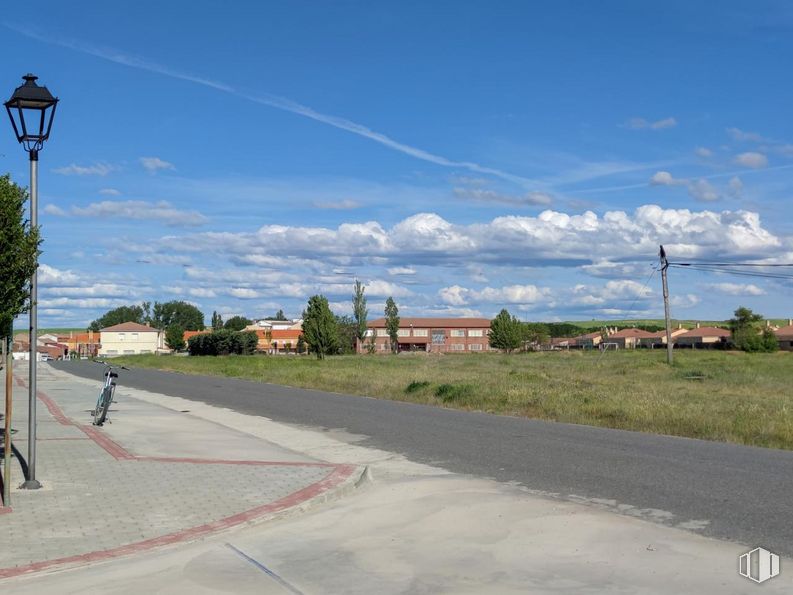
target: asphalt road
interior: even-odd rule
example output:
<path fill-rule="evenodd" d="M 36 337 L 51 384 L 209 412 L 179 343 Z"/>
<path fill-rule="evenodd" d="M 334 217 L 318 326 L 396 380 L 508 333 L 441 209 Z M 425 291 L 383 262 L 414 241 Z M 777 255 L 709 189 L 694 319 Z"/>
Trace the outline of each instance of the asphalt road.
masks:
<path fill-rule="evenodd" d="M 119 384 L 221 406 L 246 414 L 262 415 L 277 421 L 351 432 L 367 436 L 363 444 L 402 454 L 415 461 L 432 464 L 454 471 L 521 485 L 575 500 L 583 498 L 618 511 L 751 546 L 762 545 L 777 553 L 793 556 L 793 452 L 540 421 L 466 412 L 232 379 L 177 374 L 144 369 L 121 372 Z M 101 367 L 92 362 L 53 362 L 56 368 L 100 381 Z"/>

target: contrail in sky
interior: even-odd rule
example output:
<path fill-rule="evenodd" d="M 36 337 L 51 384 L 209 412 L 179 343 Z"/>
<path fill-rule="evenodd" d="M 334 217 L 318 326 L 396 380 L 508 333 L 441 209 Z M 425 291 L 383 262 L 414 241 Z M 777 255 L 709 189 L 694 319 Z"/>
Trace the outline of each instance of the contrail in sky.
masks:
<path fill-rule="evenodd" d="M 482 174 L 492 175 L 523 186 L 537 186 L 537 181 L 497 169 L 488 167 L 470 161 L 455 161 L 397 141 L 384 134 L 372 130 L 367 127 L 342 117 L 324 114 L 290 99 L 267 93 L 254 94 L 241 91 L 226 83 L 178 71 L 166 66 L 124 53 L 112 48 L 102 47 L 76 40 L 52 37 L 15 24 L 4 23 L 5 27 L 23 35 L 41 42 L 66 48 L 129 67 L 208 87 L 253 102 L 296 114 L 352 133 L 368 139 L 412 157 L 446 167 L 459 168 Z"/>

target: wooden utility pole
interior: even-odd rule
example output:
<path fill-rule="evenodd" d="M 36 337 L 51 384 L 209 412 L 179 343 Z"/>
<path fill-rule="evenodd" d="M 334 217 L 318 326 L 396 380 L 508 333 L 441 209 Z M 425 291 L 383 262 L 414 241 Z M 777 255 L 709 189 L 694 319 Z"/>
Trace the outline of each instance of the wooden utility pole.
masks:
<path fill-rule="evenodd" d="M 667 345 L 667 362 L 670 366 L 673 362 L 673 343 L 671 331 L 671 324 L 669 302 L 669 296 L 667 278 L 668 261 L 663 247 L 661 244 L 659 253 L 662 278 L 663 293 L 665 316 L 665 322 Z"/>

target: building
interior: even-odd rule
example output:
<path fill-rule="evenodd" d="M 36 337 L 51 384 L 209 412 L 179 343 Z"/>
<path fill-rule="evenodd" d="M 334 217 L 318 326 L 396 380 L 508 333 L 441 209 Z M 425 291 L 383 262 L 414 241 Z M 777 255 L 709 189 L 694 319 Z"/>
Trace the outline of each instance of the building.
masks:
<path fill-rule="evenodd" d="M 697 327 L 686 332 L 676 337 L 675 342 L 679 347 L 694 348 L 712 348 L 717 347 L 726 348 L 730 343 L 731 335 L 730 331 L 722 328 L 714 327 L 701 327 L 697 322 Z"/>
<path fill-rule="evenodd" d="M 401 317 L 398 332 L 398 351 L 414 351 L 444 353 L 464 353 L 490 351 L 488 336 L 490 329 L 490 320 L 483 318 L 415 318 Z M 390 351 L 390 339 L 387 331 L 385 317 L 368 322 L 365 341 L 357 343 L 357 351 L 362 354 L 369 351 L 369 345 L 373 344 L 375 353 L 386 353 Z"/>
<path fill-rule="evenodd" d="M 124 323 L 100 329 L 100 339 L 101 345 L 98 352 L 99 356 L 112 356 L 163 352 L 167 350 L 164 343 L 164 334 L 162 330 L 133 322 Z"/>
<path fill-rule="evenodd" d="M 650 337 L 644 337 L 639 339 L 639 346 L 652 349 L 655 348 L 665 347 L 667 343 L 666 331 L 664 329 L 663 331 L 653 332 Z M 674 345 L 677 337 L 688 332 L 689 330 L 682 328 L 682 325 L 677 328 L 671 330 L 672 342 Z"/>
<path fill-rule="evenodd" d="M 603 343 L 611 344 L 615 345 L 617 349 L 634 349 L 638 347 L 640 340 L 653 338 L 653 333 L 635 328 L 628 328 L 609 334 Z"/>
<path fill-rule="evenodd" d="M 296 352 L 298 340 L 303 333 L 302 323 L 291 328 L 285 329 L 273 329 L 270 333 L 271 336 L 269 352 L 274 354 Z"/>
<path fill-rule="evenodd" d="M 788 320 L 788 325 L 774 330 L 781 350 L 789 351 L 793 351 L 793 320 Z"/>
<path fill-rule="evenodd" d="M 587 333 L 574 338 L 575 346 L 585 349 L 593 349 L 599 345 L 603 339 L 603 333 L 600 331 Z"/>
<path fill-rule="evenodd" d="M 95 357 L 98 353 L 100 345 L 100 332 L 89 331 L 85 332 L 80 332 L 70 331 L 69 334 L 58 335 L 58 342 L 66 345 L 68 349 L 67 357 Z"/>

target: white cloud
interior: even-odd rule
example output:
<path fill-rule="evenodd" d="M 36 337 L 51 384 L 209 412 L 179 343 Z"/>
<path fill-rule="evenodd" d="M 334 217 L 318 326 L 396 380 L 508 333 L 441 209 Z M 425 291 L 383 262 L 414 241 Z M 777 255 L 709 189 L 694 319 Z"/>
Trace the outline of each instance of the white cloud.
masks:
<path fill-rule="evenodd" d="M 444 303 L 454 306 L 459 306 L 478 303 L 513 304 L 534 304 L 550 300 L 551 294 L 550 288 L 539 288 L 534 285 L 511 285 L 498 288 L 486 287 L 481 290 L 468 289 L 457 285 L 440 289 L 438 295 Z"/>
<path fill-rule="evenodd" d="M 44 264 L 40 264 L 38 270 L 38 283 L 43 286 L 52 285 L 61 285 L 77 283 L 80 279 L 79 275 L 70 270 L 63 270 Z"/>
<path fill-rule="evenodd" d="M 709 158 L 713 156 L 713 151 L 705 147 L 698 147 L 695 151 L 696 155 L 702 158 Z"/>
<path fill-rule="evenodd" d="M 391 275 L 416 275 L 416 269 L 409 267 L 403 266 L 401 267 L 392 267 L 387 269 L 387 272 Z"/>
<path fill-rule="evenodd" d="M 728 185 L 730 195 L 736 198 L 742 197 L 744 185 L 742 181 L 738 176 L 734 176 L 729 180 Z"/>
<path fill-rule="evenodd" d="M 81 166 L 73 163 L 68 166 L 58 168 L 51 170 L 55 173 L 63 175 L 76 175 L 81 176 L 90 175 L 105 176 L 119 168 L 116 166 L 105 163 L 98 163 L 88 166 Z"/>
<path fill-rule="evenodd" d="M 767 167 L 768 163 L 768 159 L 764 154 L 757 152 L 745 152 L 736 156 L 734 160 L 737 165 L 754 169 L 759 169 Z"/>
<path fill-rule="evenodd" d="M 174 254 L 196 251 L 232 258 L 254 254 L 276 254 L 283 258 L 342 259 L 349 265 L 349 259 L 383 259 L 377 262 L 391 267 L 440 263 L 478 265 L 529 263 L 533 264 L 577 266 L 602 260 L 631 260 L 655 255 L 661 242 L 677 257 L 695 258 L 736 256 L 759 258 L 776 254 L 782 241 L 762 226 L 758 213 L 747 211 L 692 211 L 688 209 L 664 209 L 656 205 L 644 205 L 631 212 L 608 211 L 599 216 L 590 210 L 576 216 L 549 209 L 533 217 L 511 215 L 469 225 L 456 225 L 433 213 L 418 213 L 387 229 L 377 222 L 345 223 L 335 228 L 266 225 L 254 232 L 212 232 L 166 237 L 151 246 L 159 252 Z"/>
<path fill-rule="evenodd" d="M 122 195 L 120 191 L 114 188 L 103 188 L 99 190 L 99 194 L 111 196 L 117 196 Z"/>
<path fill-rule="evenodd" d="M 728 134 L 735 140 L 738 141 L 743 142 L 747 141 L 752 142 L 766 142 L 768 139 L 759 134 L 751 132 L 747 132 L 737 128 L 733 127 L 727 129 Z"/>
<path fill-rule="evenodd" d="M 104 201 L 96 203 L 92 203 L 85 207 L 71 207 L 71 213 L 80 216 L 125 219 L 158 221 L 166 225 L 175 227 L 180 226 L 189 227 L 202 225 L 208 222 L 207 218 L 197 211 L 177 209 L 165 201 L 153 202 L 129 200 L 127 201 Z"/>
<path fill-rule="evenodd" d="M 63 209 L 55 205 L 51 204 L 47 204 L 43 209 L 43 213 L 56 216 L 65 216 L 68 214 Z"/>
<path fill-rule="evenodd" d="M 155 173 L 161 170 L 175 170 L 175 166 L 171 163 L 163 160 L 158 157 L 141 157 L 139 160 L 142 166 L 151 173 Z"/>
<path fill-rule="evenodd" d="M 350 210 L 360 208 L 362 205 L 356 201 L 349 199 L 337 201 L 315 201 L 312 205 L 316 208 L 334 210 Z"/>
<path fill-rule="evenodd" d="M 256 298 L 261 297 L 260 293 L 255 290 L 249 288 L 237 287 L 233 287 L 229 289 L 224 293 L 230 296 L 242 299 L 252 299 Z"/>
<path fill-rule="evenodd" d="M 766 295 L 766 291 L 754 284 L 742 284 L 725 282 L 723 283 L 715 283 L 706 285 L 706 288 L 712 291 L 715 291 L 722 294 L 734 296 L 759 296 Z"/>
<path fill-rule="evenodd" d="M 687 182 L 687 180 L 683 179 L 674 178 L 671 173 L 664 171 L 658 171 L 651 177 L 650 182 L 651 185 L 663 185 L 668 186 L 681 185 L 685 185 Z"/>
<path fill-rule="evenodd" d="M 674 117 L 670 117 L 655 121 L 649 121 L 643 118 L 635 117 L 628 120 L 624 125 L 625 127 L 636 130 L 643 129 L 659 130 L 674 127 L 677 125 L 677 121 Z"/>
<path fill-rule="evenodd" d="M 708 202 L 719 200 L 720 196 L 716 188 L 705 179 L 701 179 L 689 182 L 688 187 L 689 195 L 698 200 Z"/>
<path fill-rule="evenodd" d="M 128 305 L 129 301 L 125 299 L 96 298 L 53 297 L 55 298 L 44 298 L 39 300 L 39 305 L 43 308 L 78 308 L 82 309 L 97 308 L 111 308 L 123 305 Z"/>
<path fill-rule="evenodd" d="M 519 206 L 548 206 L 553 202 L 553 198 L 549 194 L 538 191 L 529 192 L 521 196 L 515 196 L 503 194 L 492 190 L 475 187 L 457 187 L 453 189 L 453 194 L 459 198 L 469 199 L 481 202 L 485 202 L 507 204 Z"/>

